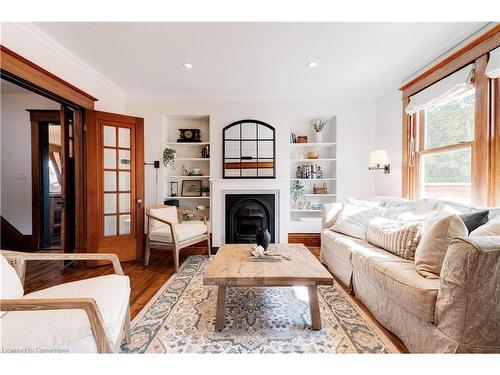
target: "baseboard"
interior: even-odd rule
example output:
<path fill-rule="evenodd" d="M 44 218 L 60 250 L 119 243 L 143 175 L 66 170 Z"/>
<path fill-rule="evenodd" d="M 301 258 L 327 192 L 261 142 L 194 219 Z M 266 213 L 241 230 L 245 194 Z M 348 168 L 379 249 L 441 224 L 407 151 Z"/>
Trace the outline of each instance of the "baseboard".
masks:
<path fill-rule="evenodd" d="M 307 246 L 319 247 L 321 244 L 321 240 L 320 233 L 288 233 L 288 243 L 302 243 Z"/>
<path fill-rule="evenodd" d="M 2 249 L 31 251 L 31 247 L 32 235 L 24 235 L 16 228 L 6 219 L 2 216 L 0 216 L 1 222 L 1 243 L 0 245 Z"/>

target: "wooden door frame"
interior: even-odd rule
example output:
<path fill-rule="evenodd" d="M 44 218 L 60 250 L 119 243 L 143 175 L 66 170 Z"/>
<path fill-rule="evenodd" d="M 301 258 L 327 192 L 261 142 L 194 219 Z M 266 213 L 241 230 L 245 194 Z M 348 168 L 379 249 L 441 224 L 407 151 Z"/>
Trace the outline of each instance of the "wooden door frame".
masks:
<path fill-rule="evenodd" d="M 84 127 L 85 121 L 83 113 L 84 109 L 94 109 L 94 103 L 97 99 L 18 54 L 0 44 L 0 77 L 38 94 L 74 109 L 74 121 L 73 125 L 75 169 L 75 216 L 76 214 L 75 252 L 86 252 L 86 212 L 85 165 L 85 142 Z"/>
<path fill-rule="evenodd" d="M 41 159 L 39 139 L 39 125 L 49 123 L 60 124 L 60 110 L 45 110 L 27 109 L 30 115 L 31 129 L 31 159 L 32 181 L 32 229 L 31 250 L 35 251 L 40 250 L 41 226 L 41 206 L 40 201 L 41 191 L 42 173 L 40 169 Z"/>

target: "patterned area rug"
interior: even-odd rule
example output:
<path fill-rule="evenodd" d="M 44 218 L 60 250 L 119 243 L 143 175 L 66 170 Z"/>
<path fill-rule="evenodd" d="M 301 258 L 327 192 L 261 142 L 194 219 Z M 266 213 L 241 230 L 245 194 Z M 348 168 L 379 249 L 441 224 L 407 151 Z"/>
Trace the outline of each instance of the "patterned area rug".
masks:
<path fill-rule="evenodd" d="M 319 287 L 320 308 L 323 328 L 319 331 L 312 331 L 309 308 L 307 288 L 303 287 L 259 288 L 229 288 L 226 309 L 226 325 L 223 331 L 218 332 L 214 330 L 217 293 L 216 287 L 203 285 L 202 278 L 211 260 L 206 256 L 191 256 L 185 261 L 177 275 L 172 276 L 132 322 L 132 338 L 130 344 L 122 343 L 122 351 L 126 353 L 395 353 L 399 351 L 350 299 L 343 290 L 334 286 L 325 286 Z"/>

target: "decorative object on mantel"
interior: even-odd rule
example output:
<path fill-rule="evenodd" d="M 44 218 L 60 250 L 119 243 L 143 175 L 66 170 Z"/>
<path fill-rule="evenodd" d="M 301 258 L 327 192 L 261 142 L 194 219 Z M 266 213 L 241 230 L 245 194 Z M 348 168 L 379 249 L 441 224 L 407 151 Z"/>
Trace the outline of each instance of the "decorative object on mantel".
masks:
<path fill-rule="evenodd" d="M 180 132 L 180 138 L 176 140 L 180 143 L 187 142 L 201 142 L 200 136 L 201 130 L 199 129 L 178 129 Z"/>
<path fill-rule="evenodd" d="M 202 180 L 183 180 L 182 182 L 182 186 L 181 195 L 184 197 L 201 197 Z"/>
<path fill-rule="evenodd" d="M 306 153 L 308 159 L 318 159 L 320 154 L 318 153 L 320 152 L 314 151 L 309 151 L 308 153 L 307 151 L 307 155 Z"/>
<path fill-rule="evenodd" d="M 312 125 L 315 131 L 315 142 L 318 143 L 322 143 L 322 131 L 329 121 L 329 119 L 316 119 L 312 121 L 311 120 L 311 125 Z"/>
<path fill-rule="evenodd" d="M 170 181 L 170 196 L 173 197 L 177 197 L 178 195 L 178 182 L 176 181 Z"/>
<path fill-rule="evenodd" d="M 303 171 L 301 166 L 299 165 L 298 164 L 296 171 L 296 178 L 299 179 L 303 179 Z"/>
<path fill-rule="evenodd" d="M 292 132 L 290 135 L 290 143 L 297 143 L 297 136 L 296 134 Z"/>
<path fill-rule="evenodd" d="M 317 187 L 315 183 L 313 186 L 313 193 L 316 194 L 327 194 L 328 192 L 327 184 L 325 183 L 322 184 L 324 185 Z"/>
<path fill-rule="evenodd" d="M 305 135 L 299 135 L 297 138 L 297 143 L 308 143 L 308 137 Z"/>
<path fill-rule="evenodd" d="M 256 241 L 257 245 L 262 247 L 265 250 L 267 250 L 269 246 L 271 240 L 271 236 L 267 228 L 263 228 L 265 229 L 261 229 L 256 232 Z"/>
<path fill-rule="evenodd" d="M 384 170 L 385 175 L 390 173 L 390 163 L 388 158 L 387 151 L 383 149 L 379 150 L 376 150 L 371 152 L 369 160 L 369 170 Z"/>
<path fill-rule="evenodd" d="M 176 150 L 171 148 L 165 148 L 163 152 L 163 162 L 165 167 L 169 167 L 173 170 L 175 167 L 175 158 Z"/>

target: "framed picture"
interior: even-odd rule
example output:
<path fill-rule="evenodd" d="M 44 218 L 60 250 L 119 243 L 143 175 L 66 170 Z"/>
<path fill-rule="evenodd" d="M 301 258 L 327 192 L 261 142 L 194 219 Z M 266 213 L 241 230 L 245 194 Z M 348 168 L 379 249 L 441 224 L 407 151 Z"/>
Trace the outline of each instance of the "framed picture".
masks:
<path fill-rule="evenodd" d="M 298 143 L 308 143 L 308 137 L 304 135 L 300 135 L 297 137 Z"/>
<path fill-rule="evenodd" d="M 182 183 L 181 196 L 186 197 L 197 197 L 201 196 L 201 194 L 202 180 L 183 180 Z"/>

